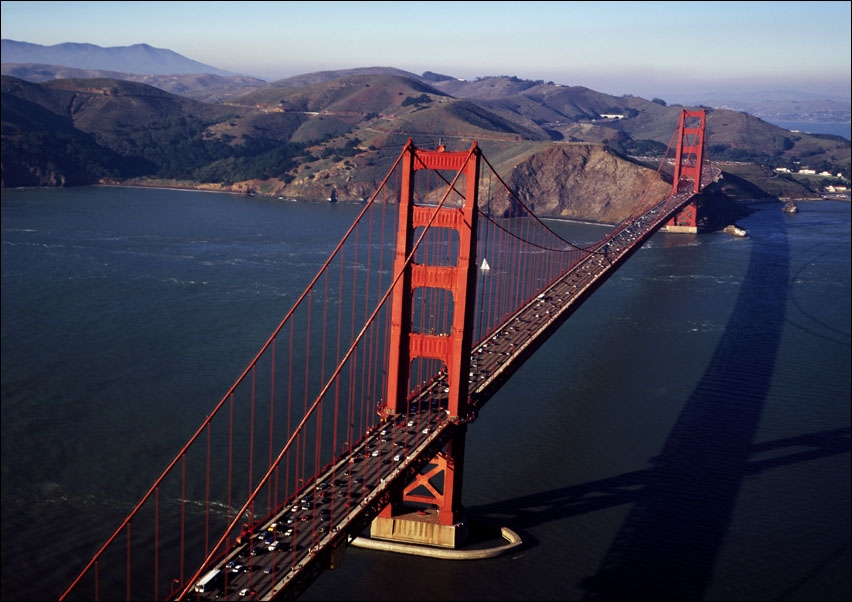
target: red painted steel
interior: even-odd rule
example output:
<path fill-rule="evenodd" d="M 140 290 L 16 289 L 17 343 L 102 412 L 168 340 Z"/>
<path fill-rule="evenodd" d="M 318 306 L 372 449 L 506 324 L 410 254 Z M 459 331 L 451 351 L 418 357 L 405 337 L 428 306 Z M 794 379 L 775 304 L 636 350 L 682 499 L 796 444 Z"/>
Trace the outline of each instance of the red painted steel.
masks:
<path fill-rule="evenodd" d="M 690 110 L 684 108 L 681 113 L 677 133 L 678 138 L 674 169 L 672 190 L 671 194 L 675 195 L 683 188 L 683 184 L 692 182 L 692 192 L 698 194 L 701 189 L 701 179 L 704 155 L 704 149 L 706 118 L 706 109 Z M 672 217 L 667 226 L 697 227 L 697 208 L 694 203 L 690 203 Z"/>
<path fill-rule="evenodd" d="M 394 274 L 403 273 L 394 290 L 391 323 L 389 371 L 385 416 L 390 417 L 406 411 L 411 385 L 411 362 L 418 358 L 432 358 L 442 362 L 447 375 L 449 420 L 455 420 L 467 414 L 471 345 L 474 319 L 476 264 L 476 230 L 478 218 L 479 149 L 475 142 L 469 151 L 457 152 L 419 150 L 409 141 L 405 154 L 400 195 L 400 214 L 394 266 Z M 444 525 L 456 524 L 462 518 L 461 491 L 465 429 L 459 429 L 458 433 L 445 449 L 438 464 L 443 475 L 442 491 L 430 487 L 431 501 L 439 508 L 439 522 Z M 454 302 L 449 332 L 417 333 L 412 322 L 412 299 L 416 288 L 436 288 L 448 290 Z M 457 232 L 458 239 L 457 255 L 451 265 L 435 265 L 416 263 L 411 260 L 415 235 L 417 228 L 443 228 Z M 424 170 L 454 170 L 456 174 L 439 204 L 435 206 L 415 205 L 415 172 Z M 464 185 L 464 198 L 460 207 L 446 205 L 446 198 L 460 180 Z M 423 501 L 422 497 L 412 493 L 415 484 L 403 493 L 403 501 Z M 400 506 L 398 499 L 383 509 L 381 516 L 390 517 Z"/>
<path fill-rule="evenodd" d="M 406 502 L 436 506 L 441 525 L 454 525 L 463 518 L 461 501 L 466 428 L 492 394 L 537 347 L 527 344 L 562 324 L 551 319 L 554 286 L 594 279 L 621 239 L 632 240 L 624 259 L 694 194 L 681 180 L 699 180 L 703 161 L 704 111 L 683 111 L 679 128 L 675 194 L 665 200 L 641 198 L 634 212 L 605 239 L 588 247 L 577 247 L 549 230 L 500 178 L 474 142 L 469 151 L 420 150 L 409 140 L 393 167 L 320 270 L 254 358 L 135 507 L 59 599 L 74 593 L 75 599 L 164 599 L 186 599 L 203 574 L 252 538 L 263 523 L 299 500 L 299 512 L 318 513 L 318 505 L 304 509 L 306 492 L 319 492 L 318 481 L 358 501 L 359 514 L 332 533 L 316 530 L 317 519 L 305 534 L 309 545 L 278 556 L 295 575 L 284 587 L 297 592 L 324 566 L 332 550 L 341 549 L 377 515 L 392 517 Z M 367 440 L 377 441 L 387 422 L 407 412 L 418 426 L 405 434 L 427 444 L 411 464 L 363 461 Z M 423 388 L 437 386 L 428 412 L 411 412 Z M 533 335 L 515 339 L 515 320 Z M 383 442 L 398 444 L 402 429 L 392 431 Z M 249 583 L 259 583 L 261 573 L 247 573 Z M 231 572 L 225 571 L 224 587 L 233 586 Z M 494 218 L 481 205 L 512 219 Z M 493 353 L 498 334 L 504 353 Z M 481 259 L 487 259 L 490 268 L 479 269 Z M 651 212 L 661 212 L 651 227 Z M 698 118 L 698 128 L 685 122 Z M 400 470 L 388 482 L 389 471 Z"/>

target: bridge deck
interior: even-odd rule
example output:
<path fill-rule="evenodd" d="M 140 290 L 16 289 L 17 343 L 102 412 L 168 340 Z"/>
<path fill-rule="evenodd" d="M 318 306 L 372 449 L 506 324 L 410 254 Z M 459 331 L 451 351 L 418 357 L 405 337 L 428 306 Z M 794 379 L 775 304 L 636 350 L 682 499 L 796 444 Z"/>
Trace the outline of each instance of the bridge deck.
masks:
<path fill-rule="evenodd" d="M 446 375 L 438 375 L 411 403 L 408 415 L 397 415 L 366 433 L 349 451 L 321 471 L 316 478 L 273 515 L 262 521 L 251 536 L 234 547 L 214 567 L 222 570 L 224 578 L 215 589 L 191 595 L 189 599 L 295 599 L 366 528 L 388 502 L 392 493 L 398 493 L 452 437 L 453 429 L 476 418 L 477 413 L 511 375 L 531 356 L 560 325 L 678 209 L 691 199 L 692 193 L 681 193 L 662 202 L 599 243 L 588 256 L 514 314 L 509 320 L 473 349 L 471 358 L 469 415 L 456 422 L 448 420 L 446 408 Z M 269 551 L 267 541 L 277 541 L 275 551 Z"/>
<path fill-rule="evenodd" d="M 513 198 L 521 214 L 508 225 L 490 219 L 469 231 L 456 228 L 457 212 L 446 224 L 415 212 L 420 235 L 409 256 L 398 243 L 397 257 L 423 265 L 444 266 L 465 239 L 465 253 L 493 255 L 501 275 L 499 288 L 489 291 L 447 286 L 445 269 L 430 272 L 437 282 L 417 281 L 424 294 L 413 311 L 425 333 L 453 318 L 446 290 L 483 306 L 489 316 L 474 327 L 470 367 L 466 404 L 458 404 L 442 365 L 455 366 L 443 350 L 417 357 L 419 370 L 434 377 L 406 399 L 406 415 L 377 415 L 375 401 L 386 397 L 394 382 L 383 380 L 403 340 L 386 341 L 384 329 L 396 319 L 390 311 L 408 300 L 385 303 L 393 292 L 410 291 L 401 266 L 388 270 L 389 241 L 412 216 L 384 209 L 409 196 L 429 201 L 435 193 L 433 178 L 440 177 L 448 185 L 440 204 L 468 210 L 467 199 L 480 203 L 475 193 L 481 156 L 475 143 L 467 153 L 420 151 L 409 141 L 390 173 L 311 282 L 252 361 L 107 541 L 102 545 L 60 599 L 91 589 L 98 599 L 110 586 L 131 599 L 151 585 L 157 599 L 168 589 L 167 599 L 295 599 L 324 570 L 339 563 L 348 544 L 391 502 L 424 499 L 403 493 L 477 414 L 497 391 L 577 308 L 657 230 L 689 202 L 700 187 L 692 179 L 699 176 L 705 186 L 715 179 L 701 159 L 704 139 L 704 112 L 682 111 L 673 182 L 677 192 L 648 209 L 644 194 L 636 209 L 645 213 L 623 221 L 603 240 L 583 250 L 553 233 L 493 174 L 499 185 L 488 193 L 496 203 Z M 464 171 L 464 190 L 440 174 L 448 158 L 466 163 L 474 157 L 478 168 Z M 242 499 L 241 477 L 248 476 L 247 499 L 234 506 L 233 493 Z M 195 496 L 205 501 L 203 511 L 186 513 Z M 251 530 L 232 540 L 242 520 L 252 520 Z M 187 479 L 200 465 L 206 476 L 198 482 Z M 131 535 L 132 531 L 153 534 L 153 556 L 147 538 Z M 179 541 L 159 537 L 164 532 L 177 535 Z M 259 449 L 270 461 L 255 462 Z M 686 127 L 686 119 L 698 120 L 698 127 Z M 399 179 L 405 194 L 389 183 Z M 691 229 L 696 213 L 686 213 Z M 461 338 L 465 354 L 471 343 Z M 455 228 L 458 239 L 445 235 Z M 226 508 L 221 515 L 210 508 Z"/>

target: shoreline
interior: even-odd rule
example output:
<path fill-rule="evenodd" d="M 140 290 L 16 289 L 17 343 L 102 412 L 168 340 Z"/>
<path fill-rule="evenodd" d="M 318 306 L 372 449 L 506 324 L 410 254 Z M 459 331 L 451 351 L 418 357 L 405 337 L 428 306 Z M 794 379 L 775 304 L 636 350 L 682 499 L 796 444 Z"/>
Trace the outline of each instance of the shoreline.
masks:
<path fill-rule="evenodd" d="M 99 183 L 91 186 L 100 187 L 123 188 L 134 188 L 147 189 L 151 188 L 165 190 L 196 192 L 204 192 L 220 194 L 227 194 L 241 196 L 249 196 L 239 192 L 220 190 L 213 190 L 201 188 L 163 185 L 129 184 L 103 184 Z"/>
<path fill-rule="evenodd" d="M 92 186 L 105 187 L 152 188 L 179 191 L 209 192 L 214 193 L 229 194 L 254 198 L 258 197 L 276 200 L 285 200 L 289 202 L 330 203 L 330 201 L 322 199 L 313 200 L 289 197 L 285 198 L 277 195 L 247 194 L 245 192 L 209 189 L 200 187 L 150 183 L 129 183 L 125 184 L 113 183 L 99 183 Z M 616 223 L 601 222 L 589 220 L 547 216 L 542 216 L 542 221 L 548 220 L 594 226 L 607 227 L 615 227 Z M 365 201 L 350 201 L 337 199 L 334 203 L 347 204 L 360 204 Z"/>
<path fill-rule="evenodd" d="M 202 192 L 231 195 L 252 198 L 259 198 L 292 202 L 319 203 L 332 203 L 327 200 L 315 200 L 267 195 L 255 193 L 249 195 L 244 191 L 225 190 L 213 188 L 207 188 L 185 184 L 144 182 L 123 183 L 111 182 L 99 182 L 88 186 L 115 188 L 157 189 L 181 192 Z M 743 205 L 790 201 L 802 202 L 829 201 L 850 202 L 849 196 L 838 195 L 831 197 L 823 195 L 818 198 L 796 199 L 769 198 L 753 199 L 737 202 Z M 541 216 L 541 220 L 610 228 L 616 227 L 616 223 L 599 222 L 585 219 L 557 217 L 553 216 Z M 14 187 L 9 190 L 38 190 L 44 188 L 55 188 L 43 186 L 34 186 L 32 187 Z M 346 204 L 364 204 L 362 200 L 357 201 L 335 200 L 333 203 Z M 707 232 L 712 232 L 724 230 L 724 228 L 708 229 Z"/>
<path fill-rule="evenodd" d="M 101 183 L 93 184 L 90 186 L 103 187 L 157 189 L 179 191 L 204 192 L 220 194 L 226 194 L 249 198 L 258 198 L 291 202 L 329 203 L 330 204 L 360 204 L 364 201 L 356 200 L 340 200 L 330 201 L 326 199 L 318 199 L 316 200 L 265 194 L 254 192 L 250 194 L 245 191 L 226 190 L 187 185 L 144 183 L 135 182 L 133 183 Z"/>

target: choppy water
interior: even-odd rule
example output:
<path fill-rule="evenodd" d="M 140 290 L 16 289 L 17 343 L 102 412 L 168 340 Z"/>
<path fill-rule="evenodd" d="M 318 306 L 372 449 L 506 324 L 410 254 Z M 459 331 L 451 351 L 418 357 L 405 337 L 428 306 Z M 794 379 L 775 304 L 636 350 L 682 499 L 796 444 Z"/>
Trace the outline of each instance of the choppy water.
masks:
<path fill-rule="evenodd" d="M 302 600 L 578 600 L 582 599 L 849 600 L 850 592 L 850 204 L 825 201 L 799 204 L 799 214 L 783 214 L 778 205 L 765 204 L 739 223 L 750 236 L 657 234 L 587 302 L 503 388 L 468 431 L 463 499 L 470 516 L 512 527 L 527 543 L 517 554 L 485 561 L 445 561 L 350 548 L 341 568 L 322 574 Z M 56 599 L 257 351 L 353 220 L 358 206 L 290 203 L 195 192 L 110 188 L 63 190 L 6 190 L 2 200 L 2 600 Z M 596 240 L 606 232 L 598 226 L 555 223 L 571 239 Z"/>

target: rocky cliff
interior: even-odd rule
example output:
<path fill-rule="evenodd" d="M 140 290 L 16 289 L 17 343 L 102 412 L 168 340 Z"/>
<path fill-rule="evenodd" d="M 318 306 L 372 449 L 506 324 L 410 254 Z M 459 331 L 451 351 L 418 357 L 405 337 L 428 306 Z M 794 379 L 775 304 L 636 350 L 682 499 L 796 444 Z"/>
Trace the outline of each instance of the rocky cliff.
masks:
<path fill-rule="evenodd" d="M 540 217 L 581 220 L 605 223 L 615 223 L 627 217 L 643 199 L 662 199 L 672 186 L 652 169 L 614 154 L 601 145 L 582 143 L 551 143 L 541 145 L 520 158 L 494 165 L 505 182 L 515 193 L 520 201 Z M 240 182 L 224 188 L 232 191 L 315 201 L 359 201 L 369 197 L 376 190 L 385 174 L 376 169 L 360 169 L 353 161 L 342 161 L 306 177 L 297 178 L 289 184 L 274 180 Z M 507 199 L 483 208 L 493 215 L 511 215 L 514 210 Z"/>
<path fill-rule="evenodd" d="M 643 194 L 649 199 L 663 199 L 671 189 L 671 184 L 666 182 L 653 170 L 613 154 L 600 145 L 573 143 L 553 145 L 516 166 L 506 180 L 508 184 L 537 216 L 614 223 L 626 218 L 642 200 Z"/>

